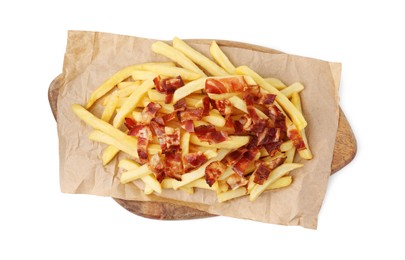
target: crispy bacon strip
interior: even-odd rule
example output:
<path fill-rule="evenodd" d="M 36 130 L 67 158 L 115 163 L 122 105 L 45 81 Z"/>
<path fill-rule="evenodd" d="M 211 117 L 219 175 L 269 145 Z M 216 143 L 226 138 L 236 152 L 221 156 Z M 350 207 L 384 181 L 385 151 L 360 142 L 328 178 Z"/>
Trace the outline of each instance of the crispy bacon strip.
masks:
<path fill-rule="evenodd" d="M 232 104 L 229 100 L 225 100 L 226 99 L 222 100 L 215 100 L 215 105 L 216 109 L 220 112 L 220 114 L 226 117 L 230 116 L 232 112 L 232 108 L 233 108 Z"/>
<path fill-rule="evenodd" d="M 214 161 L 207 166 L 205 170 L 205 175 L 206 183 L 211 187 L 219 177 L 226 169 L 226 166 L 222 163 L 218 161 Z"/>
<path fill-rule="evenodd" d="M 161 105 L 153 102 L 150 102 L 143 110 L 141 114 L 141 119 L 140 123 L 147 124 L 149 124 L 151 121 L 155 116 L 157 112 L 161 109 Z"/>
<path fill-rule="evenodd" d="M 180 129 L 178 128 L 165 127 L 165 131 L 166 145 L 166 149 L 178 149 L 180 145 Z M 163 152 L 165 152 L 164 150 Z"/>
<path fill-rule="evenodd" d="M 178 112 L 178 118 L 180 122 L 183 122 L 189 120 L 195 121 L 197 120 L 201 120 L 203 116 L 204 109 L 202 108 L 197 108 L 193 109 L 187 109 L 184 111 Z"/>
<path fill-rule="evenodd" d="M 128 134 L 132 136 L 136 136 L 137 138 L 137 151 L 139 159 L 139 162 L 142 164 L 147 163 L 148 159 L 147 147 L 149 143 L 150 140 L 152 140 L 152 133 L 150 127 L 146 125 L 135 125 L 129 130 Z"/>
<path fill-rule="evenodd" d="M 300 151 L 306 149 L 306 147 L 301 135 L 300 134 L 298 130 L 294 128 L 294 129 L 289 128 L 287 131 L 287 135 L 290 140 L 292 140 L 293 143 L 297 150 Z"/>
<path fill-rule="evenodd" d="M 181 181 L 181 176 L 183 173 L 182 161 L 181 156 L 181 151 L 178 149 L 174 150 L 172 150 L 165 153 L 165 175 L 168 177 L 173 178 L 179 181 Z"/>
<path fill-rule="evenodd" d="M 126 129 L 130 130 L 137 125 L 136 121 L 130 118 L 127 118 L 127 116 L 124 120 L 124 125 L 128 128 Z"/>
<path fill-rule="evenodd" d="M 203 105 L 203 109 L 202 116 L 206 116 L 209 115 L 210 105 L 210 101 L 209 97 L 205 96 L 204 96 L 202 100 Z"/>
<path fill-rule="evenodd" d="M 284 162 L 286 158 L 284 157 L 280 157 L 268 162 L 261 162 L 257 163 L 257 167 L 253 174 L 254 176 L 254 182 L 261 185 L 268 179 L 270 173 L 276 168 Z"/>
<path fill-rule="evenodd" d="M 179 76 L 175 78 L 171 78 L 161 79 L 159 75 L 158 77 L 157 77 L 153 80 L 157 91 L 161 93 L 162 93 L 166 94 L 165 101 L 166 104 L 170 103 L 172 100 L 175 90 L 185 85 L 184 84 L 184 83 L 181 77 L 182 76 Z"/>
<path fill-rule="evenodd" d="M 155 175 L 157 180 L 161 183 L 165 176 L 165 165 L 164 161 L 160 158 L 158 154 L 154 154 L 150 159 L 149 165 L 152 171 Z"/>
<path fill-rule="evenodd" d="M 188 172 L 191 170 L 199 167 L 206 162 L 207 162 L 208 158 L 200 151 L 199 151 L 195 153 L 190 153 L 185 155 L 183 159 L 183 162 L 184 172 Z"/>
<path fill-rule="evenodd" d="M 234 164 L 232 168 L 235 172 L 241 176 L 244 176 L 244 174 L 249 165 L 249 163 L 253 161 L 256 155 L 259 151 L 259 149 L 257 148 L 251 148 L 243 154 L 243 156 Z"/>
<path fill-rule="evenodd" d="M 229 93 L 238 92 L 242 92 L 247 86 L 247 84 L 244 79 L 243 76 L 237 76 L 235 77 L 213 78 L 208 78 L 206 81 L 205 85 L 205 89 L 207 93 L 216 94 Z"/>
<path fill-rule="evenodd" d="M 195 131 L 194 128 L 194 124 L 192 120 L 187 120 L 183 122 L 181 122 L 181 127 L 185 130 L 190 133 L 193 133 Z"/>
<path fill-rule="evenodd" d="M 235 164 L 243 157 L 244 153 L 248 151 L 246 148 L 242 147 L 238 149 L 234 151 L 233 151 L 224 157 L 221 162 L 225 164 L 225 165 L 229 167 L 229 166 L 233 166 Z"/>
<path fill-rule="evenodd" d="M 266 150 L 270 156 L 274 156 L 280 149 L 280 145 L 282 144 L 282 141 L 277 141 L 279 142 L 275 142 L 266 144 L 263 145 Z"/>
<path fill-rule="evenodd" d="M 211 143 L 219 143 L 224 141 L 227 140 L 228 134 L 224 131 L 217 131 L 214 126 L 210 125 L 202 125 L 200 126 L 194 128 L 194 129 L 197 136 L 201 141 L 203 141 Z"/>
<path fill-rule="evenodd" d="M 159 141 L 159 143 L 161 147 L 162 151 L 165 151 L 167 146 L 166 143 L 166 137 L 165 130 L 164 126 L 160 125 L 154 121 L 152 121 L 151 124 L 150 124 L 154 131 Z"/>

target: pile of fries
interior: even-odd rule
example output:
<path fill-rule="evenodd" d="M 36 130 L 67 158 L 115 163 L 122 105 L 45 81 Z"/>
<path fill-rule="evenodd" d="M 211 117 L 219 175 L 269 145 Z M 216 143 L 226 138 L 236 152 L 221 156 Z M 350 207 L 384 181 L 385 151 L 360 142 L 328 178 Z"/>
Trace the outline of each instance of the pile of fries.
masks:
<path fill-rule="evenodd" d="M 252 202 L 264 191 L 286 187 L 292 183 L 292 178 L 288 173 L 304 165 L 293 162 L 296 152 L 304 159 L 311 159 L 312 155 L 305 134 L 306 121 L 302 114 L 300 92 L 305 88 L 299 81 L 287 87 L 281 80 L 274 78 L 264 78 L 247 66 L 234 66 L 214 40 L 209 48 L 213 60 L 205 56 L 178 38 L 174 38 L 171 45 L 158 41 L 152 44 L 152 51 L 168 58 L 173 62 L 146 63 L 129 66 L 119 71 L 108 79 L 92 93 L 85 107 L 75 103 L 71 108 L 78 117 L 94 129 L 88 139 L 106 144 L 101 156 L 103 165 L 107 165 L 121 152 L 118 166 L 121 170 L 118 176 L 123 185 L 138 180 L 143 180 L 145 194 L 162 193 L 162 189 L 180 190 L 192 194 L 198 189 L 207 189 L 216 192 L 218 201 L 222 202 L 247 195 Z M 104 107 L 101 115 L 96 115 L 90 111 L 96 102 Z"/>

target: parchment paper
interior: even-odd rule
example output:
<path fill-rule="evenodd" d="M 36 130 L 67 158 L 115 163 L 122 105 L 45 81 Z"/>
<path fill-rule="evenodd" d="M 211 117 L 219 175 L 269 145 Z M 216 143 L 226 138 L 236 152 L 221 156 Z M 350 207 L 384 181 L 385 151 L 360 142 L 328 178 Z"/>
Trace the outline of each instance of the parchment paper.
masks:
<path fill-rule="evenodd" d="M 91 141 L 87 138 L 92 129 L 83 123 L 71 112 L 70 107 L 73 103 L 85 104 L 92 91 L 115 72 L 128 65 L 146 62 L 168 60 L 151 52 L 151 45 L 155 40 L 97 32 L 69 31 L 62 77 L 64 83 L 59 93 L 57 111 L 60 152 L 60 181 L 61 191 L 65 193 L 79 193 L 113 197 L 129 200 L 152 200 L 165 201 L 185 205 L 215 214 L 264 222 L 287 225 L 297 225 L 315 229 L 317 225 L 317 217 L 322 204 L 331 170 L 331 164 L 338 122 L 338 91 L 341 68 L 340 64 L 288 54 L 271 54 L 238 48 L 224 47 L 222 49 L 236 66 L 247 65 L 265 77 L 278 77 L 288 85 L 298 81 L 304 84 L 305 89 L 302 93 L 303 110 L 308 123 L 306 132 L 314 157 L 311 161 L 297 160 L 305 165 L 301 169 L 293 171 L 293 184 L 287 188 L 264 193 L 254 202 L 249 202 L 248 197 L 240 198 L 224 203 L 216 203 L 216 196 L 213 192 L 197 189 L 193 196 L 180 191 L 165 190 L 161 195 L 146 196 L 139 188 L 143 184 L 137 183 L 122 185 L 119 180 L 118 158 L 105 167 L 101 163 L 102 150 L 106 146 Z M 190 44 L 196 49 L 209 56 L 208 45 L 202 44 Z M 96 105 L 91 111 L 100 117 L 100 105 Z"/>

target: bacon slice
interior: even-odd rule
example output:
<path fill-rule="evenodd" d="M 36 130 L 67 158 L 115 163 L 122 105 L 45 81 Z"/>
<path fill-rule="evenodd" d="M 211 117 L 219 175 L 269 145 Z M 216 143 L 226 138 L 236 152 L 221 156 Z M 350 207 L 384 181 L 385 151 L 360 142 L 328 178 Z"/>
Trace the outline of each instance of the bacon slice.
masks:
<path fill-rule="evenodd" d="M 137 151 L 139 159 L 139 162 L 142 164 L 146 163 L 148 160 L 147 146 L 148 146 L 150 140 L 152 140 L 152 133 L 150 127 L 146 125 L 135 125 L 129 130 L 128 134 L 132 136 L 136 136 L 137 138 Z"/>
<path fill-rule="evenodd" d="M 242 92 L 247 86 L 247 84 L 244 79 L 243 76 L 237 76 L 235 77 L 213 78 L 208 78 L 206 81 L 205 85 L 205 89 L 207 93 L 216 94 L 229 93 L 238 92 Z"/>
<path fill-rule="evenodd" d="M 266 127 L 268 128 L 264 128 L 261 132 L 258 132 L 257 137 L 257 146 L 276 142 L 280 141 L 280 135 L 281 131 L 280 128 L 274 128 Z"/>
<path fill-rule="evenodd" d="M 233 151 L 225 156 L 222 160 L 221 162 L 225 164 L 225 165 L 229 167 L 229 166 L 233 166 L 235 164 L 243 157 L 244 153 L 248 151 L 246 148 L 242 147 L 238 149 L 234 151 Z"/>
<path fill-rule="evenodd" d="M 181 181 L 181 176 L 183 173 L 182 161 L 181 156 L 181 151 L 178 149 L 174 150 L 173 150 L 166 152 L 165 153 L 165 175 L 168 177 L 173 178 L 179 181 Z"/>
<path fill-rule="evenodd" d="M 306 147 L 301 135 L 300 134 L 298 130 L 294 128 L 294 129 L 289 128 L 287 131 L 287 135 L 290 140 L 292 140 L 293 144 L 296 148 L 298 151 L 306 149 Z"/>
<path fill-rule="evenodd" d="M 159 143 L 161 147 L 162 151 L 165 151 L 167 146 L 166 143 L 166 137 L 165 130 L 164 126 L 160 125 L 154 121 L 152 121 L 151 124 L 150 124 L 154 131 L 159 141 Z"/>
<path fill-rule="evenodd" d="M 183 122 L 189 120 L 195 121 L 197 120 L 201 120 L 203 116 L 204 109 L 202 108 L 196 108 L 194 109 L 186 109 L 185 111 L 179 112 L 178 113 L 178 118 L 180 122 Z"/>
<path fill-rule="evenodd" d="M 178 149 L 180 145 L 180 129 L 178 128 L 165 127 L 164 130 L 165 130 L 166 148 L 167 149 Z"/>
<path fill-rule="evenodd" d="M 152 171 L 155 175 L 157 180 L 161 183 L 165 176 L 165 165 L 164 161 L 160 158 L 158 154 L 154 154 L 150 159 L 149 165 Z"/>
<path fill-rule="evenodd" d="M 219 177 L 226 169 L 226 166 L 222 163 L 218 161 L 214 161 L 207 166 L 205 170 L 205 175 L 206 183 L 211 187 Z"/>
<path fill-rule="evenodd" d="M 181 122 L 181 127 L 185 130 L 190 133 L 193 133 L 195 131 L 194 128 L 194 124 L 192 120 L 187 120 L 183 122 Z"/>
<path fill-rule="evenodd" d="M 216 109 L 220 112 L 220 114 L 226 117 L 228 117 L 232 112 L 232 104 L 229 100 L 225 100 L 226 99 L 222 100 L 215 100 L 215 105 Z"/>
<path fill-rule="evenodd" d="M 203 105 L 203 109 L 202 116 L 206 116 L 209 115 L 210 105 L 210 101 L 209 97 L 205 96 L 204 96 L 202 100 Z"/>
<path fill-rule="evenodd" d="M 128 128 L 126 129 L 130 130 L 137 125 L 136 121 L 130 118 L 127 118 L 127 116 L 124 120 L 124 125 Z"/>
<path fill-rule="evenodd" d="M 261 185 L 268 179 L 270 173 L 276 168 L 284 162 L 286 158 L 284 157 L 280 157 L 268 162 L 259 162 L 256 169 L 253 174 L 254 176 L 254 182 Z"/>
<path fill-rule="evenodd" d="M 161 93 L 162 93 L 166 94 L 165 101 L 166 104 L 170 103 L 172 100 L 175 90 L 185 85 L 184 84 L 184 83 L 181 77 L 182 76 L 179 76 L 175 78 L 171 78 L 161 79 L 159 75 L 158 77 L 157 77 L 153 80 L 157 91 Z"/>
<path fill-rule="evenodd" d="M 270 105 L 274 103 L 276 96 L 277 95 L 271 94 L 264 94 L 259 101 L 260 104 L 266 105 Z"/>
<path fill-rule="evenodd" d="M 179 100 L 172 106 L 174 106 L 175 112 L 181 111 L 185 111 L 187 107 L 185 98 L 183 98 Z"/>
<path fill-rule="evenodd" d="M 183 159 L 183 162 L 184 172 L 188 172 L 191 170 L 199 167 L 206 162 L 207 162 L 208 158 L 200 151 L 199 151 L 195 153 L 190 153 L 185 155 Z"/>
<path fill-rule="evenodd" d="M 241 176 L 243 176 L 245 172 L 248 167 L 250 162 L 252 162 L 255 158 L 256 154 L 260 151 L 259 150 L 258 148 L 252 148 L 245 152 L 241 158 L 234 164 L 232 168 L 235 172 Z"/>
<path fill-rule="evenodd" d="M 161 109 L 161 105 L 153 102 L 150 102 L 143 110 L 141 114 L 141 119 L 140 123 L 147 124 L 149 124 L 151 121 L 155 116 L 157 112 Z"/>
<path fill-rule="evenodd" d="M 240 187 L 245 186 L 248 184 L 248 180 L 241 176 L 237 174 L 234 174 L 229 177 L 228 177 L 227 181 L 226 181 L 229 186 L 232 190 L 234 190 Z"/>
<path fill-rule="evenodd" d="M 194 130 L 196 134 L 200 141 L 203 141 L 211 143 L 219 143 L 227 140 L 228 134 L 224 131 L 217 131 L 214 126 L 210 125 L 200 125 L 202 126 L 195 127 Z"/>
<path fill-rule="evenodd" d="M 266 144 L 263 145 L 266 150 L 270 156 L 274 156 L 280 149 L 280 145 L 282 144 L 282 141 L 277 141 L 279 142 L 275 142 Z"/>

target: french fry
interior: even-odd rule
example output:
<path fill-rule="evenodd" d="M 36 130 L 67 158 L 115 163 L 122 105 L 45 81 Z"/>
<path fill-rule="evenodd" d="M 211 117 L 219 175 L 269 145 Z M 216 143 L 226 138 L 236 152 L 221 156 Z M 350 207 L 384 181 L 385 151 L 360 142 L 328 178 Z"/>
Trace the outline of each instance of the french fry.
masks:
<path fill-rule="evenodd" d="M 287 173 L 293 170 L 303 166 L 302 164 L 292 163 L 288 164 L 283 164 L 274 169 L 270 174 L 267 180 L 261 185 L 255 185 L 255 186 L 251 191 L 249 196 L 249 200 L 251 201 L 255 201 L 259 195 L 263 192 L 273 183 L 278 179 L 285 175 Z"/>
<path fill-rule="evenodd" d="M 133 168 L 123 172 L 121 174 L 120 180 L 122 184 L 125 184 L 141 178 L 150 174 L 151 174 L 151 170 L 149 169 L 148 164 L 144 164 L 144 165 L 136 167 Z"/>
<path fill-rule="evenodd" d="M 195 63 L 199 65 L 203 68 L 213 76 L 225 76 L 229 74 L 214 62 L 194 49 L 186 43 L 180 39 L 176 37 L 173 40 L 173 47 L 178 50 L 182 52 L 184 54 L 191 60 Z"/>
<path fill-rule="evenodd" d="M 165 101 L 166 95 L 158 92 L 157 90 L 153 89 L 149 89 L 148 92 L 148 96 L 151 101 L 155 102 L 160 101 L 158 102 L 163 102 Z"/>
<path fill-rule="evenodd" d="M 220 114 L 218 110 L 214 109 L 213 109 L 209 111 L 209 115 L 202 118 L 202 120 L 203 120 L 213 125 L 218 127 L 222 127 L 225 125 L 226 121 L 224 117 Z"/>
<path fill-rule="evenodd" d="M 174 77 L 181 76 L 182 79 L 188 81 L 192 81 L 201 77 L 201 75 L 197 73 L 187 69 L 178 67 L 170 67 L 158 64 L 145 64 L 140 66 L 140 69 L 148 71 L 151 71 L 159 75 L 162 75 L 170 77 Z"/>
<path fill-rule="evenodd" d="M 231 168 L 233 167 L 229 167 L 219 176 L 218 180 L 225 180 L 229 177 L 235 173 L 233 169 Z"/>
<path fill-rule="evenodd" d="M 102 162 L 104 166 L 107 165 L 119 152 L 121 150 L 112 145 L 109 145 L 108 147 L 103 150 L 102 157 Z"/>
<path fill-rule="evenodd" d="M 181 52 L 180 51 L 165 43 L 160 41 L 158 41 L 152 44 L 152 51 L 156 53 L 160 54 L 168 58 L 177 63 L 184 68 L 197 73 L 198 74 L 202 77 L 206 77 L 205 73 L 195 64 Z"/>
<path fill-rule="evenodd" d="M 175 103 L 181 99 L 185 97 L 198 90 L 200 90 L 205 88 L 205 82 L 206 78 L 202 78 L 188 83 L 183 86 L 184 87 L 179 88 L 175 91 L 173 95 L 173 99 L 172 103 L 174 104 Z"/>
<path fill-rule="evenodd" d="M 90 133 L 89 138 L 90 140 L 110 145 L 115 147 L 119 150 L 120 150 L 132 156 L 137 157 L 138 157 L 138 155 L 136 151 L 137 150 L 132 147 L 127 144 L 129 143 L 124 143 L 119 141 L 113 137 L 103 132 L 98 130 L 95 130 Z"/>
<path fill-rule="evenodd" d="M 155 72 L 151 71 L 141 70 L 134 70 L 131 75 L 134 80 L 139 80 L 141 81 L 148 80 L 156 78 L 159 74 Z"/>
<path fill-rule="evenodd" d="M 112 76 L 103 83 L 93 92 L 88 101 L 86 107 L 88 109 L 100 98 L 110 91 L 116 85 L 120 82 L 129 77 L 133 71 L 137 68 L 137 65 L 133 65 L 125 68 L 119 71 Z"/>
<path fill-rule="evenodd" d="M 114 127 L 108 123 L 96 117 L 91 113 L 81 106 L 77 104 L 71 106 L 72 111 L 83 121 L 90 126 L 97 130 L 99 130 L 106 134 L 110 136 L 120 143 L 121 146 L 129 147 L 136 152 L 137 143 L 137 139 L 131 136 L 129 136 L 125 133 Z M 135 156 L 133 152 L 129 153 L 126 151 L 129 154 Z M 137 153 L 136 156 L 137 158 Z"/>
<path fill-rule="evenodd" d="M 154 84 L 152 80 L 146 80 L 132 93 L 121 107 L 121 108 L 116 115 L 113 121 L 113 126 L 117 128 L 121 126 L 124 120 L 125 116 L 126 116 L 133 111 L 133 110 L 141 99 L 147 92 L 147 91 L 153 87 L 154 87 Z"/>
<path fill-rule="evenodd" d="M 157 154 L 162 152 L 161 147 L 159 144 L 154 144 L 152 143 L 148 145 L 147 150 L 149 155 L 152 155 Z"/>
<path fill-rule="evenodd" d="M 131 160 L 127 159 L 123 159 L 119 161 L 118 168 L 122 168 L 127 171 L 121 174 L 120 180 L 123 184 L 134 181 L 135 180 L 140 178 L 142 181 L 156 192 L 160 194 L 162 188 L 160 184 L 152 173 L 148 166 L 148 164 L 145 164 L 141 166 L 135 162 Z"/>
<path fill-rule="evenodd" d="M 86 109 L 89 109 L 98 99 L 102 97 L 111 90 L 119 83 L 123 81 L 125 79 L 131 76 L 132 72 L 140 68 L 140 66 L 142 66 L 145 64 L 139 64 L 130 66 L 124 68 L 116 73 L 100 85 L 91 95 L 86 105 Z M 158 63 L 147 63 L 150 64 L 160 64 Z"/>
<path fill-rule="evenodd" d="M 306 159 L 308 160 L 313 158 L 312 152 L 311 151 L 309 147 L 308 141 L 306 136 L 305 129 L 302 129 L 300 132 L 302 138 L 305 145 L 306 149 L 299 151 L 298 152 L 301 158 Z M 297 94 L 296 92 L 292 94 L 292 102 L 298 110 L 302 113 L 301 101 L 298 92 Z"/>
<path fill-rule="evenodd" d="M 293 93 L 296 92 L 298 93 L 304 90 L 304 86 L 299 82 L 296 82 L 291 85 L 281 90 L 280 92 L 286 96 L 287 98 L 291 98 Z"/>
<path fill-rule="evenodd" d="M 305 119 L 295 106 L 291 103 L 289 99 L 285 96 L 278 90 L 267 82 L 258 74 L 246 66 L 241 66 L 236 69 L 236 73 L 238 74 L 251 76 L 258 85 L 272 94 L 276 94 L 276 100 L 284 109 L 290 117 L 298 129 L 300 130 L 306 127 L 307 123 Z"/>
<path fill-rule="evenodd" d="M 148 185 L 145 183 L 144 192 L 144 194 L 149 195 L 153 193 L 153 189 Z"/>
<path fill-rule="evenodd" d="M 110 98 L 106 105 L 102 114 L 101 119 L 106 122 L 109 122 L 113 114 L 114 113 L 118 103 L 118 94 L 117 92 L 113 92 L 115 93 L 111 94 Z"/>
<path fill-rule="evenodd" d="M 280 79 L 276 78 L 265 78 L 264 80 L 274 87 L 278 89 L 279 90 L 281 90 L 287 87 Z"/>
<path fill-rule="evenodd" d="M 295 151 L 296 153 L 296 149 L 294 146 L 293 148 L 285 152 L 286 160 L 285 158 L 285 163 L 292 163 L 294 161 Z"/>
<path fill-rule="evenodd" d="M 228 74 L 233 75 L 235 74 L 235 67 L 230 61 L 228 58 L 219 47 L 216 42 L 217 41 L 212 41 L 210 48 L 210 52 L 215 61 L 225 70 Z"/>
<path fill-rule="evenodd" d="M 195 180 L 186 185 L 182 186 L 184 187 L 191 188 L 198 188 L 212 190 L 217 192 L 218 194 L 220 191 L 218 183 L 219 182 L 215 182 L 211 187 L 209 186 L 204 178 L 200 178 L 200 179 Z"/>
<path fill-rule="evenodd" d="M 280 146 L 280 151 L 283 152 L 287 151 L 293 148 L 294 146 L 292 141 L 291 140 L 287 140 L 289 141 L 283 142 Z"/>
<path fill-rule="evenodd" d="M 280 178 L 271 184 L 267 187 L 267 190 L 271 190 L 285 187 L 289 186 L 292 182 L 292 177 L 290 176 L 285 176 Z"/>
<path fill-rule="evenodd" d="M 229 190 L 229 187 L 227 183 L 225 182 L 227 181 L 218 181 L 219 188 L 221 192 L 225 192 Z"/>
<path fill-rule="evenodd" d="M 190 134 L 191 133 L 185 132 L 184 133 L 180 139 L 180 144 L 182 155 L 182 157 L 189 153 Z"/>
<path fill-rule="evenodd" d="M 228 99 L 232 104 L 234 107 L 246 113 L 248 113 L 247 110 L 247 106 L 244 100 L 237 96 L 233 96 Z M 268 119 L 268 116 L 263 113 L 263 112 L 256 108 L 255 107 L 256 112 L 260 118 L 264 119 Z"/>
<path fill-rule="evenodd" d="M 240 187 L 240 188 L 233 190 L 229 190 L 229 191 L 217 194 L 218 202 L 222 203 L 223 202 L 236 198 L 244 196 L 247 194 L 247 189 L 244 187 Z"/>
<path fill-rule="evenodd" d="M 198 138 L 195 134 L 191 134 L 190 138 L 190 142 L 193 144 L 210 148 L 229 149 L 236 149 L 247 144 L 250 140 L 249 136 L 230 136 L 229 135 L 228 140 L 218 143 L 213 143 L 211 144 L 207 142 L 201 141 Z"/>
<path fill-rule="evenodd" d="M 209 160 L 197 169 L 190 172 L 182 175 L 182 180 L 178 182 L 173 183 L 173 189 L 177 189 L 195 180 L 202 178 L 205 174 L 205 169 L 211 162 L 218 161 L 222 160 L 229 152 L 231 150 L 226 149 L 222 149 L 217 153 L 219 154 L 215 157 Z"/>
<path fill-rule="evenodd" d="M 120 82 L 117 84 L 117 88 L 120 89 L 120 90 L 132 85 L 134 81 L 122 81 L 124 82 Z"/>
<path fill-rule="evenodd" d="M 216 157 L 218 154 L 216 150 L 217 149 L 209 149 L 203 152 L 203 154 L 208 158 L 206 159 L 210 159 Z"/>
<path fill-rule="evenodd" d="M 121 97 L 127 97 L 131 95 L 141 84 L 141 81 L 133 81 L 132 84 L 124 88 L 117 91 L 118 96 Z"/>

